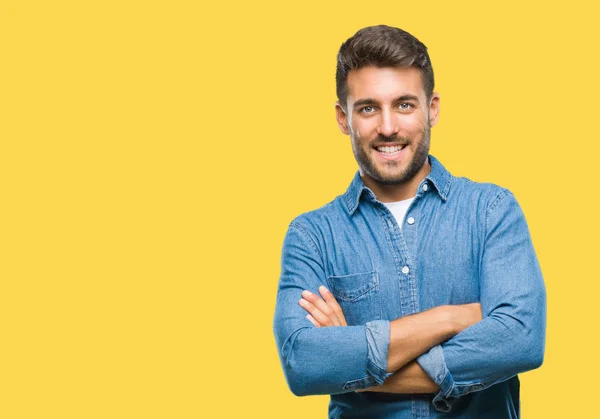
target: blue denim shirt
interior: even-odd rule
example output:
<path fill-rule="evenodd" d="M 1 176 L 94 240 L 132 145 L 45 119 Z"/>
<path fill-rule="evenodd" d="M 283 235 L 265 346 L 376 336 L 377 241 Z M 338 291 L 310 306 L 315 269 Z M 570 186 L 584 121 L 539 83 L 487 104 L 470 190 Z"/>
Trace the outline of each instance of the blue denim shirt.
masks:
<path fill-rule="evenodd" d="M 357 172 L 347 192 L 321 208 L 301 215 L 292 221 L 284 239 L 281 270 L 273 325 L 276 342 L 287 383 L 295 396 L 330 394 L 329 418 L 518 418 L 520 409 L 518 373 L 539 367 L 543 361 L 545 342 L 546 302 L 545 286 L 523 213 L 511 192 L 494 184 L 474 182 L 466 178 L 453 176 L 430 154 L 431 171 L 419 186 L 401 229 L 392 214 L 365 185 Z M 400 394 L 353 391 L 383 383 L 392 373 L 386 373 L 391 320 L 447 304 L 463 304 L 480 302 L 484 319 L 418 357 L 417 362 L 439 386 L 437 394 Z M 304 288 L 317 294 L 319 285 L 327 286 L 342 307 L 348 326 L 317 328 L 305 317 L 307 313 L 298 303 Z M 411 216 L 414 223 L 405 222 Z"/>

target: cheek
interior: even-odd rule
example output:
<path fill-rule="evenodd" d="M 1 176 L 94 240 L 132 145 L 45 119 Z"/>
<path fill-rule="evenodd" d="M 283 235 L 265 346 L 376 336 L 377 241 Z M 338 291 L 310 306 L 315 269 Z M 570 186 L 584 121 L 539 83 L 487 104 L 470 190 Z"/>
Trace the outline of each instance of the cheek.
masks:
<path fill-rule="evenodd" d="M 426 125 L 427 120 L 419 117 L 408 117 L 401 121 L 400 127 L 400 135 L 403 132 L 410 135 L 415 135 L 421 133 L 424 129 Z"/>
<path fill-rule="evenodd" d="M 365 140 L 370 140 L 377 136 L 376 130 L 377 126 L 374 121 L 370 120 L 358 120 L 353 127 L 353 129 L 358 139 Z"/>

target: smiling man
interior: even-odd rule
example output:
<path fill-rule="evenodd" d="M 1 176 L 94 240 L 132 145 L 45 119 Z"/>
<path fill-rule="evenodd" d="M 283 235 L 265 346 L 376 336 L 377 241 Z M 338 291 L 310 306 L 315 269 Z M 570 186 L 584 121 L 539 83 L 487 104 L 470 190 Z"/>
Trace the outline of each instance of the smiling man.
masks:
<path fill-rule="evenodd" d="M 512 193 L 503 187 L 452 176 L 430 152 L 430 130 L 438 121 L 441 97 L 434 90 L 433 70 L 425 45 L 403 30 L 386 26 L 366 27 L 342 44 L 338 54 L 336 118 L 341 131 L 349 136 L 359 168 L 346 192 L 323 207 L 295 218 L 290 224 L 283 245 L 282 264 L 273 325 L 278 351 L 288 385 L 295 395 L 330 394 L 329 418 L 519 418 L 520 412 L 518 374 L 541 366 L 545 343 L 546 300 L 544 283 L 523 213 Z"/>

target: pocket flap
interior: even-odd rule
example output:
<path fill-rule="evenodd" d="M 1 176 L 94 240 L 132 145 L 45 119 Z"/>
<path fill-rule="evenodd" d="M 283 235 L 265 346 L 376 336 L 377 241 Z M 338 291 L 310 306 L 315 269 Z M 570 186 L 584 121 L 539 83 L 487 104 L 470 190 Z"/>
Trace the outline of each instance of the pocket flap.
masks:
<path fill-rule="evenodd" d="M 348 301 L 354 300 L 378 285 L 378 277 L 377 272 L 373 271 L 372 272 L 352 274 L 341 276 L 331 276 L 326 279 L 330 290 L 334 295 L 337 298 Z"/>

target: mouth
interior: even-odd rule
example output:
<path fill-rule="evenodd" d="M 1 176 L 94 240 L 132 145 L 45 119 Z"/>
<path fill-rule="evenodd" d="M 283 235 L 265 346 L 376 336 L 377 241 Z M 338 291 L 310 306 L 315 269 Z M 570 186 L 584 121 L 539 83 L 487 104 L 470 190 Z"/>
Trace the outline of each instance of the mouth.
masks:
<path fill-rule="evenodd" d="M 407 144 L 398 144 L 396 145 L 385 145 L 375 146 L 374 148 L 381 157 L 385 159 L 395 159 L 403 154 L 403 150 L 406 148 Z"/>

